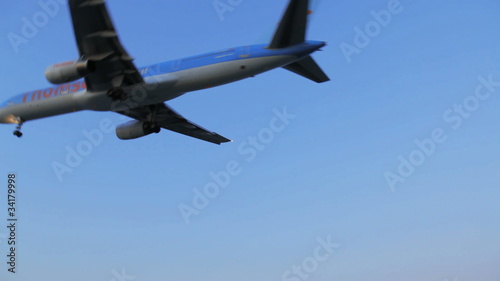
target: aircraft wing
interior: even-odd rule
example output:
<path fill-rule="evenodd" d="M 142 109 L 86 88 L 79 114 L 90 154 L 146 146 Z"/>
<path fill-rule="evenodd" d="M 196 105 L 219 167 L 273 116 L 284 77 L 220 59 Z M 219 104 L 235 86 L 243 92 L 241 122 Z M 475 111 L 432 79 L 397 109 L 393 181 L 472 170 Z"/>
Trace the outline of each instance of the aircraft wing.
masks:
<path fill-rule="evenodd" d="M 164 103 L 160 103 L 153 105 L 140 107 L 126 110 L 127 111 L 118 111 L 118 113 L 131 117 L 140 121 L 151 121 L 162 128 L 166 129 L 189 136 L 213 143 L 218 144 L 232 141 L 216 133 L 209 131 L 201 126 L 197 125 L 186 119 Z M 155 116 L 153 120 L 151 120 L 151 116 Z"/>
<path fill-rule="evenodd" d="M 121 44 L 106 7 L 104 0 L 69 0 L 69 4 L 75 36 L 81 59 L 89 60 L 93 66 L 93 72 L 86 76 L 85 80 L 88 89 L 92 91 L 104 91 L 114 87 L 128 86 L 144 82 L 142 77 L 133 63 L 133 58 L 131 58 Z"/>

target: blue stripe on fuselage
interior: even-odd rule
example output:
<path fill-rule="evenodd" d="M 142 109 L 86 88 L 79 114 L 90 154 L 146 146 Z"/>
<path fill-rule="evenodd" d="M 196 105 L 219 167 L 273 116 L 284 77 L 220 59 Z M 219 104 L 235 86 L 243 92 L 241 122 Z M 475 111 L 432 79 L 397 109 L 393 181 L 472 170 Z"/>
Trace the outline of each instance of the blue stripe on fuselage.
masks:
<path fill-rule="evenodd" d="M 274 56 L 292 55 L 299 57 L 303 57 L 324 46 L 324 42 L 314 41 L 306 41 L 304 43 L 287 48 L 271 50 L 266 48 L 268 44 L 253 45 L 234 48 L 213 52 L 172 61 L 166 62 L 159 64 L 160 72 L 154 75 L 169 73 L 205 66 L 224 62 L 255 58 Z"/>
<path fill-rule="evenodd" d="M 232 61 L 255 58 L 275 56 L 297 56 L 298 58 L 306 56 L 324 46 L 326 43 L 319 41 L 306 41 L 304 43 L 281 49 L 267 49 L 265 44 L 237 47 L 184 58 L 153 65 L 146 66 L 138 69 L 140 73 L 144 78 L 158 75 L 171 73 L 215 64 Z M 51 98 L 63 94 L 71 94 L 86 89 L 85 84 L 83 79 L 73 82 L 43 89 L 29 92 L 15 96 L 1 104 L 1 107 L 6 107 L 12 105 Z"/>

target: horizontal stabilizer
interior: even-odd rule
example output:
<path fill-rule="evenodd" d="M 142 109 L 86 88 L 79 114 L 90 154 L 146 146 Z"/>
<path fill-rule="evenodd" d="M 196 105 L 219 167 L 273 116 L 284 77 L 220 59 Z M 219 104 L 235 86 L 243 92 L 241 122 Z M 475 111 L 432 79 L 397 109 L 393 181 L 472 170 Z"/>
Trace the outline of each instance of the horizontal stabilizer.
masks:
<path fill-rule="evenodd" d="M 283 67 L 284 68 L 297 74 L 316 82 L 319 83 L 325 82 L 330 80 L 329 78 L 318 65 L 310 55 L 308 57 L 296 62 Z"/>
<path fill-rule="evenodd" d="M 285 13 L 275 33 L 271 43 L 268 47 L 270 49 L 277 49 L 284 48 L 298 44 L 303 43 L 305 39 L 306 35 L 307 21 L 308 14 L 309 0 L 291 0 Z"/>

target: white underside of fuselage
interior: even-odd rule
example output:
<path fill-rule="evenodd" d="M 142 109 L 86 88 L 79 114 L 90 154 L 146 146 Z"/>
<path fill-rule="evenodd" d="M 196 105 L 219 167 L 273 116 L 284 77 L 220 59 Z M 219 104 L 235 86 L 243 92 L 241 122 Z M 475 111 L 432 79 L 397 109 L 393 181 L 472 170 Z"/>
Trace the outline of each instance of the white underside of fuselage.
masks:
<path fill-rule="evenodd" d="M 129 98 L 125 101 L 113 101 L 108 97 L 106 92 L 91 92 L 83 91 L 47 99 L 19 104 L 0 109 L 0 123 L 16 123 L 52 116 L 84 110 L 107 111 L 117 111 L 164 102 L 175 98 L 188 92 L 214 87 L 244 79 L 291 63 L 299 59 L 295 56 L 271 56 L 237 60 L 198 67 L 144 78 L 146 84 L 140 84 L 124 88 Z"/>

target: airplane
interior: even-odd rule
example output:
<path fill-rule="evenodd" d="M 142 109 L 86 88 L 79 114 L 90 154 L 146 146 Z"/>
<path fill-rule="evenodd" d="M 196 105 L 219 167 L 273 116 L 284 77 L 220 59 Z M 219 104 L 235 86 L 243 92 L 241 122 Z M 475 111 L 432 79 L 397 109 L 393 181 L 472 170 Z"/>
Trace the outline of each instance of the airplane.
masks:
<path fill-rule="evenodd" d="M 310 55 L 325 46 L 327 42 L 306 40 L 307 19 L 310 13 L 308 0 L 291 0 L 269 44 L 263 44 L 231 48 L 138 68 L 133 64 L 133 59 L 123 47 L 111 20 L 104 0 L 69 0 L 69 8 L 73 24 L 74 33 L 80 57 L 76 60 L 52 65 L 45 70 L 46 79 L 57 86 L 31 91 L 12 97 L 0 105 L 0 123 L 17 124 L 14 136 L 22 137 L 21 126 L 27 121 L 85 110 L 102 111 L 112 111 L 134 119 L 116 127 L 116 134 L 119 139 L 126 140 L 134 139 L 160 132 L 162 128 L 216 144 L 226 143 L 231 141 L 188 120 L 175 111 L 165 103 L 186 93 L 222 85 L 245 79 L 270 70 L 281 67 L 318 83 L 326 82 L 330 80 Z"/>

